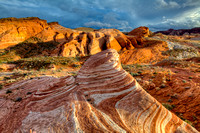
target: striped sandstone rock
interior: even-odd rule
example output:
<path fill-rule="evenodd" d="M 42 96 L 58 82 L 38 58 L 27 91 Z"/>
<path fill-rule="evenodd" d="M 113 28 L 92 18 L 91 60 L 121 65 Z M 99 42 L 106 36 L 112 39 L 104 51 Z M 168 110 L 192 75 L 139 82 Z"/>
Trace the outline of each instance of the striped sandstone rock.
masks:
<path fill-rule="evenodd" d="M 60 78 L 46 77 L 35 78 L 31 80 L 22 81 L 14 84 L 7 88 L 0 91 L 0 133 L 23 132 L 34 132 L 41 133 L 66 132 L 114 132 L 151 133 L 174 133 L 172 132 L 199 133 L 195 129 L 183 121 L 166 109 L 156 100 L 141 88 L 141 87 L 131 75 L 122 69 L 117 50 L 109 49 L 90 57 L 83 66 L 76 77 L 68 76 Z M 9 95 L 4 92 L 9 89 L 13 91 Z M 16 100 L 17 97 L 21 97 L 23 100 Z"/>

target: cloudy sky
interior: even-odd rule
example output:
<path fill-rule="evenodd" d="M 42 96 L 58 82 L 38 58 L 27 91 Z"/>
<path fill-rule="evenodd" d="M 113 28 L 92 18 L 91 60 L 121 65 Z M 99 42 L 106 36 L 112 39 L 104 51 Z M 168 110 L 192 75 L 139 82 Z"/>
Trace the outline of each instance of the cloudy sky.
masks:
<path fill-rule="evenodd" d="M 118 29 L 122 31 L 129 31 L 136 27 L 143 26 L 148 26 L 152 31 L 165 30 L 171 28 L 178 29 L 187 28 L 200 27 L 200 0 L 0 0 L 0 18 L 11 17 L 38 17 L 42 19 L 46 19 L 48 22 L 57 21 L 63 26 L 70 28 L 84 27 L 101 28 L 114 28 Z"/>

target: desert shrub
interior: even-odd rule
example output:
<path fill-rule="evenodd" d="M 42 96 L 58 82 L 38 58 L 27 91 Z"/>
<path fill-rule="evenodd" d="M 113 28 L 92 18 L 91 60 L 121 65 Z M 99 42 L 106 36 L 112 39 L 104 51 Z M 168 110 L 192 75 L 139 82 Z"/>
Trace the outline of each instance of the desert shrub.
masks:
<path fill-rule="evenodd" d="M 131 73 L 133 72 L 129 73 L 133 76 L 139 76 L 141 74 L 137 73 Z"/>
<path fill-rule="evenodd" d="M 0 64 L 9 62 L 10 61 L 14 60 L 17 56 L 14 52 L 10 52 L 9 50 L 4 50 L 4 52 L 0 53 Z"/>
<path fill-rule="evenodd" d="M 32 37 L 31 37 L 23 42 L 24 43 L 42 43 L 42 39 L 34 36 Z"/>
<path fill-rule="evenodd" d="M 22 58 L 26 58 L 35 56 L 42 55 L 42 52 L 45 51 L 50 52 L 56 48 L 58 44 L 57 42 L 42 42 L 42 40 L 36 37 L 33 37 L 23 42 L 18 44 L 15 46 L 10 48 L 10 51 L 13 51 Z M 35 43 L 36 42 L 38 43 Z"/>
<path fill-rule="evenodd" d="M 2 86 L 4 85 L 0 84 L 0 90 L 4 87 Z"/>
<path fill-rule="evenodd" d="M 12 91 L 8 89 L 6 92 L 6 94 L 12 93 Z"/>
<path fill-rule="evenodd" d="M 22 98 L 20 97 L 18 97 L 13 101 L 18 102 L 22 101 Z"/>
<path fill-rule="evenodd" d="M 30 69 L 45 69 L 49 68 L 49 67 L 51 64 L 56 65 L 60 65 L 71 66 L 73 67 L 75 63 L 80 61 L 80 58 L 78 57 L 49 57 L 42 56 L 38 57 L 25 58 L 15 61 L 8 62 L 10 63 L 17 64 L 17 68 L 18 67 L 22 69 L 24 68 L 29 70 Z"/>
<path fill-rule="evenodd" d="M 193 126 L 193 123 L 190 121 L 186 119 L 184 121 L 190 125 Z"/>
<path fill-rule="evenodd" d="M 162 103 L 162 104 L 166 109 L 171 110 L 176 106 L 165 103 Z"/>

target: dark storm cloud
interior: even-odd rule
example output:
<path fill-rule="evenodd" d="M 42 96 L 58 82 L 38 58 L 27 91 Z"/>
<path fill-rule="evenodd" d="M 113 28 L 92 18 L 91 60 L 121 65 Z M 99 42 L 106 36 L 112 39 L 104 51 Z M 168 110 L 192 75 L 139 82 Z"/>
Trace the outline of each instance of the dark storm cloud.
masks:
<path fill-rule="evenodd" d="M 200 26 L 200 0 L 128 0 L 124 1 L 120 0 L 55 0 L 4 0 L 0 0 L 0 17 L 23 17 L 36 16 L 49 21 L 58 21 L 62 25 L 70 28 L 74 28 L 84 26 L 96 28 L 115 28 L 126 31 L 130 30 L 139 26 L 149 26 L 151 30 L 156 30 L 172 28 L 190 28 Z"/>

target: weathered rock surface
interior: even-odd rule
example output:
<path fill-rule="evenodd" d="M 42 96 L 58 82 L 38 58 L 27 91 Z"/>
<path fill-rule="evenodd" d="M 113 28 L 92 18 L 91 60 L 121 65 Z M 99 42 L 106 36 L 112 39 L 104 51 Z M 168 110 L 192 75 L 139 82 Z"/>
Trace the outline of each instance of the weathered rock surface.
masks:
<path fill-rule="evenodd" d="M 40 52 L 46 56 L 61 56 L 70 57 L 81 56 L 92 55 L 102 51 L 103 50 L 112 48 L 118 51 L 125 49 L 134 49 L 134 47 L 129 39 L 123 33 L 118 30 L 114 29 L 104 29 L 87 32 L 80 31 L 67 28 L 63 27 L 55 22 L 51 23 L 47 23 L 46 20 L 42 20 L 38 18 L 21 18 L 19 19 L 13 18 L 8 19 L 0 19 L 0 49 L 2 49 L 15 45 L 22 42 L 26 44 L 29 43 L 28 45 L 32 45 L 32 43 L 49 43 L 54 42 L 58 43 L 52 51 L 46 50 Z"/>
<path fill-rule="evenodd" d="M 74 31 L 68 28 L 66 28 L 58 24 L 50 24 L 49 26 L 44 29 L 39 33 L 36 35 L 35 36 L 40 39 L 44 42 L 49 42 L 54 41 L 60 43 L 64 43 L 68 38 Z"/>
<path fill-rule="evenodd" d="M 147 40 L 142 37 L 134 36 L 132 36 L 128 35 L 127 37 L 131 42 L 134 47 L 139 48 L 145 47 L 144 42 L 145 41 Z"/>
<path fill-rule="evenodd" d="M 53 55 L 55 55 L 55 51 L 56 51 L 58 55 L 69 56 L 83 55 L 83 56 L 88 54 L 92 55 L 103 50 L 107 48 L 113 48 L 119 51 L 123 48 L 130 49 L 134 49 L 129 39 L 123 33 L 118 30 L 114 29 L 102 29 L 98 31 L 85 32 L 71 29 L 63 27 L 57 23 L 56 22 L 47 24 L 46 20 L 42 20 L 38 18 L 19 18 L 21 19 L 13 18 L 7 18 L 5 19 L 1 19 L 0 22 L 0 48 L 2 49 L 12 45 L 15 45 L 24 41 L 28 39 L 29 38 L 33 37 L 37 39 L 42 42 L 56 42 L 60 44 L 54 52 L 53 50 Z M 76 49 L 74 53 L 70 53 L 72 50 Z M 89 50 L 90 51 L 85 51 L 85 49 Z M 111 42 L 113 43 L 115 44 L 111 44 Z"/>
<path fill-rule="evenodd" d="M 0 22 L 0 49 L 2 49 L 8 47 L 12 45 L 15 45 L 26 40 L 27 39 L 33 36 L 34 36 L 40 32 L 45 28 L 48 26 L 46 20 L 42 20 L 38 18 L 24 18 L 20 19 L 12 18 L 8 19 L 9 18 L 5 19 L 1 19 Z"/>
<path fill-rule="evenodd" d="M 53 42 L 55 47 L 50 50 L 44 48 L 44 50 L 40 52 L 42 57 L 42 55 L 47 56 L 60 56 L 71 57 L 82 56 L 93 55 L 104 50 L 112 48 L 119 52 L 122 50 L 133 50 L 135 46 L 138 48 L 145 47 L 144 43 L 145 39 L 142 37 L 149 36 L 149 29 L 146 27 L 140 27 L 135 29 L 131 32 L 129 36 L 124 35 L 123 33 L 116 29 L 106 29 L 94 30 L 89 32 L 85 32 L 71 29 L 63 27 L 56 22 L 48 23 L 44 20 L 37 18 L 24 18 L 18 19 L 14 18 L 10 19 L 9 18 L 0 20 L 0 30 L 1 28 L 0 37 L 0 49 L 2 49 L 22 42 L 30 46 L 37 45 L 37 43 L 44 43 L 48 44 Z"/>
<path fill-rule="evenodd" d="M 128 33 L 128 35 L 133 35 L 139 37 L 148 37 L 150 35 L 149 30 L 149 28 L 144 26 L 140 26 L 142 27 L 139 27 L 135 29 Z"/>
<path fill-rule="evenodd" d="M 121 46 L 122 48 L 126 48 L 127 50 L 134 49 L 134 48 L 131 42 L 127 37 L 127 36 L 123 34 L 123 33 L 116 29 L 100 29 L 99 31 L 105 34 L 106 35 L 113 35 L 114 37 L 118 42 Z"/>
<path fill-rule="evenodd" d="M 70 35 L 70 36 L 62 46 L 60 55 L 68 57 L 82 56 L 89 55 L 93 55 L 104 50 L 109 49 L 111 48 L 116 50 L 119 51 L 123 49 L 134 49 L 134 48 L 131 42 L 123 33 L 118 30 L 114 29 L 102 29 L 98 31 L 88 32 L 77 32 L 77 31 Z"/>
<path fill-rule="evenodd" d="M 130 50 L 122 51 L 120 54 L 120 58 L 122 63 L 125 64 L 132 64 L 141 63 L 154 64 L 164 59 L 170 57 L 166 55 L 161 54 L 163 53 L 163 51 L 169 50 L 167 43 L 163 41 L 155 40 L 145 40 L 143 46 L 147 46 L 146 47 Z"/>
<path fill-rule="evenodd" d="M 166 41 L 168 45 L 169 49 L 170 50 L 164 53 L 169 54 L 171 59 L 176 59 L 180 60 L 182 59 L 195 57 L 199 57 L 200 55 L 198 51 L 198 49 L 196 49 L 193 47 L 185 45 L 182 45 L 177 42 L 174 42 Z"/>
<path fill-rule="evenodd" d="M 174 132 L 197 133 L 195 129 L 183 121 L 166 109 L 157 101 L 142 89 L 141 87 L 132 76 L 122 69 L 117 51 L 110 49 L 99 53 L 89 58 L 79 72 L 76 78 L 69 76 L 60 78 L 46 77 L 35 78 L 31 80 L 22 81 L 14 84 L 7 88 L 0 91 L 0 129 L 1 133 L 14 132 L 55 132 L 133 132 L 137 133 L 142 132 Z M 11 90 L 12 93 L 6 95 L 6 90 Z"/>
<path fill-rule="evenodd" d="M 128 33 L 127 37 L 131 42 L 134 47 L 138 48 L 145 47 L 144 42 L 145 41 L 144 37 L 148 37 L 150 35 L 149 28 L 147 27 L 141 27 L 143 26 L 139 27 L 135 29 Z"/>

